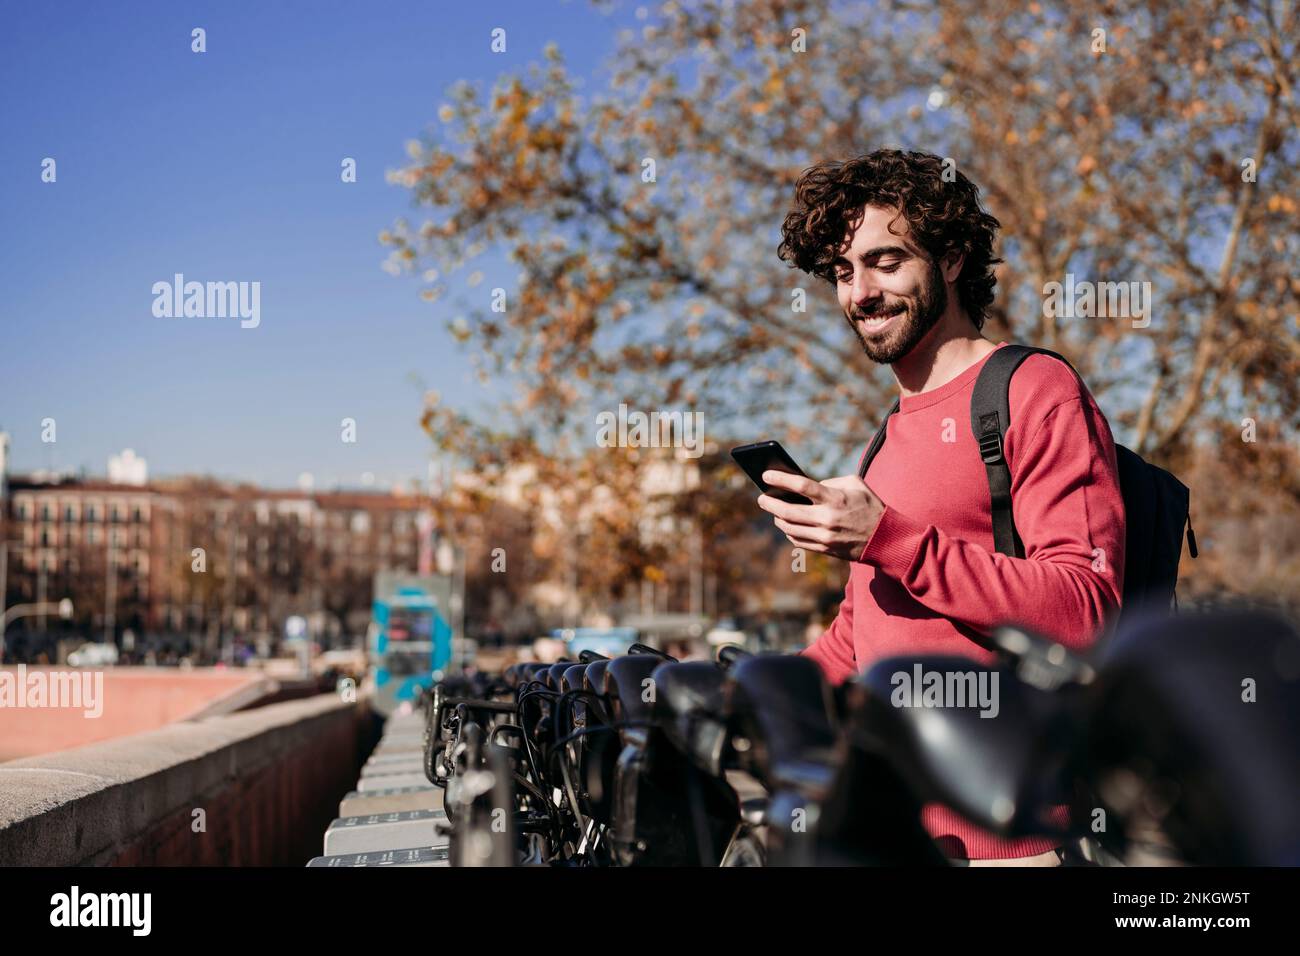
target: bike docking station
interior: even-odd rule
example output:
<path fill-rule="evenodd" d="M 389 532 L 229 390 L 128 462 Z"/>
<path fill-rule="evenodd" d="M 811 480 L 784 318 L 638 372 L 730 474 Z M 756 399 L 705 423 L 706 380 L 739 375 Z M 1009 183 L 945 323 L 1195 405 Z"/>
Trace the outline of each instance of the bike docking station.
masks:
<path fill-rule="evenodd" d="M 380 790 L 390 790 L 396 788 L 416 787 L 428 782 L 422 771 L 405 771 L 393 773 L 379 773 L 369 776 L 364 776 L 358 781 L 357 790 L 364 794 Z"/>
<path fill-rule="evenodd" d="M 314 858 L 308 863 L 308 867 L 362 867 L 387 866 L 420 867 L 448 866 L 449 850 L 447 846 L 429 848 L 419 848 L 327 856 Z"/>
<path fill-rule="evenodd" d="M 309 867 L 442 866 L 475 869 L 551 867 L 699 871 L 737 867 L 795 870 L 802 889 L 812 868 L 830 882 L 842 867 L 869 867 L 883 892 L 945 880 L 973 920 L 1013 885 L 1031 891 L 1048 883 L 1038 867 L 1060 867 L 1056 880 L 1071 893 L 1113 888 L 1098 924 L 1149 917 L 1113 908 L 1150 906 L 1154 890 L 1176 926 L 1243 925 L 1247 893 L 1234 873 L 1229 883 L 1199 867 L 1291 865 L 1299 820 L 1279 796 L 1300 793 L 1292 730 L 1300 699 L 1300 634 L 1279 618 L 1234 612 L 1179 618 L 1135 618 L 1097 657 L 1085 658 L 1022 628 L 998 627 L 991 638 L 997 659 L 984 665 L 959 656 L 913 655 L 883 659 L 838 690 L 830 689 L 820 665 L 805 655 L 752 653 L 734 644 L 718 649 L 715 660 L 676 660 L 657 648 L 634 643 L 612 658 L 584 647 L 576 660 L 514 662 L 501 671 L 443 675 L 409 712 L 394 715 L 323 837 L 323 852 Z M 1139 758 L 1149 762 L 1137 784 L 1156 794 L 1171 780 L 1185 793 L 1232 787 L 1230 803 L 1181 803 L 1159 830 L 1123 801 L 1099 804 L 1111 829 L 1094 829 L 1100 791 Z M 1267 691 L 1246 707 L 1216 711 L 1238 728 L 1231 738 L 1208 738 L 1193 703 L 1218 693 L 1227 665 L 1255 676 Z M 1253 754 L 1259 776 L 1212 777 L 1200 749 L 1213 744 Z M 968 822 L 944 840 L 925 822 L 925 806 L 938 804 Z M 966 833 L 1001 844 L 956 846 Z M 1237 907 L 1226 911 L 1189 913 L 1192 905 Z"/>
<path fill-rule="evenodd" d="M 435 822 L 448 819 L 444 810 L 411 810 L 384 814 L 345 817 L 334 820 L 327 829 L 324 838 L 324 851 L 326 856 L 362 852 L 407 849 L 441 842 L 445 846 L 448 838 L 437 835 Z"/>
<path fill-rule="evenodd" d="M 341 817 L 360 816 L 417 810 L 442 810 L 444 793 L 441 789 L 425 785 L 365 791 L 352 791 L 344 797 L 340 804 L 339 813 Z"/>
<path fill-rule="evenodd" d="M 310 860 L 308 867 L 424 866 L 449 866 L 449 838 L 437 825 L 448 820 L 443 805 L 443 790 L 432 785 L 425 775 L 423 752 L 424 719 L 418 714 L 390 716 L 379 744 L 365 765 L 355 788 L 340 801 L 339 817 L 330 823 L 323 837 L 323 855 Z"/>

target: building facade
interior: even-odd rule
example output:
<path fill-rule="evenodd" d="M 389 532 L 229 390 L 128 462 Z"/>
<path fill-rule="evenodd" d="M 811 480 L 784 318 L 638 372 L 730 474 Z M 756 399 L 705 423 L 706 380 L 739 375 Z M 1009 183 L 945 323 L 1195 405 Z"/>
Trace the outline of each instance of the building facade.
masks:
<path fill-rule="evenodd" d="M 373 576 L 378 571 L 417 572 L 429 560 L 428 524 L 422 498 L 393 493 L 283 491 L 195 478 L 142 482 L 51 476 L 12 475 L 0 509 L 6 553 L 5 606 L 71 598 L 75 609 L 71 625 L 34 616 L 10 627 L 28 631 L 61 626 L 86 639 L 143 640 L 159 635 L 182 636 L 204 656 L 218 656 L 235 641 L 250 645 L 275 644 L 291 614 L 308 618 L 310 635 L 329 645 L 341 644 L 364 633 L 369 614 Z"/>

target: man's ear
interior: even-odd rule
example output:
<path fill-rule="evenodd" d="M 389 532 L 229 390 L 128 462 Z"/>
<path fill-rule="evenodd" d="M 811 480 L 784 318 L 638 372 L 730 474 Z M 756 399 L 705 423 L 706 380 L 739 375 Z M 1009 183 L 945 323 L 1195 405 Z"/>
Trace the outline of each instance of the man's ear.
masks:
<path fill-rule="evenodd" d="M 960 274 L 964 265 L 965 253 L 957 249 L 948 253 L 941 262 L 941 270 L 946 282 L 952 283 L 956 281 Z"/>

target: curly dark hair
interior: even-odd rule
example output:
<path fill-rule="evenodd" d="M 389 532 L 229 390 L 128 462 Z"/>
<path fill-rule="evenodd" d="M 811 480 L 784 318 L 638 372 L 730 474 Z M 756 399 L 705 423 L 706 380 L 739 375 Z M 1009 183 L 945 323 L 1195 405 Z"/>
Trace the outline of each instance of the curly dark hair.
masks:
<path fill-rule="evenodd" d="M 778 255 L 803 271 L 836 284 L 833 262 L 845 246 L 866 204 L 898 209 L 909 225 L 914 242 L 937 263 L 953 250 L 965 254 L 965 261 L 957 282 L 958 300 L 977 328 L 982 328 L 996 283 L 992 267 L 1003 260 L 992 255 L 999 221 L 980 207 L 978 187 L 954 167 L 953 182 L 943 180 L 944 159 L 925 152 L 881 149 L 847 161 L 825 161 L 805 170 L 796 184 L 795 206 L 784 220 Z"/>

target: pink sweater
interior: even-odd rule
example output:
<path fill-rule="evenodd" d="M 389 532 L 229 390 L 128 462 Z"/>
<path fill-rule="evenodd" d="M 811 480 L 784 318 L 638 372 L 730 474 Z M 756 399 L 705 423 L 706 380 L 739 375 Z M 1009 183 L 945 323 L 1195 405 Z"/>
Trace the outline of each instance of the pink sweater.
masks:
<path fill-rule="evenodd" d="M 1110 426 L 1080 379 L 1066 365 L 1048 356 L 1032 355 L 1015 372 L 1010 389 L 1011 424 L 1003 443 L 1012 478 L 1013 517 L 1027 555 L 1022 560 L 995 553 L 987 477 L 970 428 L 969 407 L 973 386 L 986 357 L 943 386 L 903 399 L 887 427 L 887 438 L 865 479 L 887 507 L 871 539 L 851 569 L 843 600 L 832 626 L 804 652 L 819 662 L 830 681 L 839 683 L 889 655 L 953 654 L 988 664 L 994 656 L 973 641 L 1002 623 L 1017 623 L 1074 649 L 1087 648 L 1120 605 L 1126 523 Z M 1030 856 L 1059 845 L 1050 839 L 1001 840 L 937 804 L 925 807 L 923 823 L 949 856 L 976 859 Z"/>

